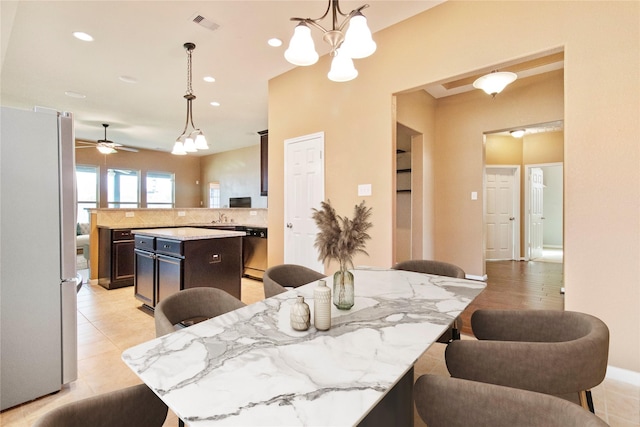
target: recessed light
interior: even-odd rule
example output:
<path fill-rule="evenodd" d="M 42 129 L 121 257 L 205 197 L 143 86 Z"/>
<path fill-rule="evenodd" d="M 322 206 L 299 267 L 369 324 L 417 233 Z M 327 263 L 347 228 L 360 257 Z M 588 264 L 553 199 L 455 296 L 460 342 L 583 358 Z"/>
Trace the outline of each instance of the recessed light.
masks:
<path fill-rule="evenodd" d="M 272 38 L 268 40 L 268 44 L 273 47 L 278 47 L 282 45 L 283 43 L 281 39 L 277 38 Z"/>
<path fill-rule="evenodd" d="M 85 41 L 92 41 L 95 39 L 90 35 L 88 34 L 83 32 L 77 31 L 78 32 L 73 32 L 73 36 L 80 40 Z"/>
<path fill-rule="evenodd" d="M 138 79 L 134 77 L 125 75 L 121 75 L 123 76 L 119 76 L 119 80 L 126 83 L 133 84 L 138 83 Z"/>
<path fill-rule="evenodd" d="M 69 91 L 65 91 L 65 95 L 74 98 L 82 99 L 86 98 L 86 95 L 77 92 Z"/>
<path fill-rule="evenodd" d="M 211 76 L 206 76 L 202 79 L 206 82 L 210 82 L 208 83 L 215 82 L 215 78 Z"/>
<path fill-rule="evenodd" d="M 214 101 L 209 104 L 215 107 L 221 106 L 220 105 L 220 103 L 215 101 Z"/>

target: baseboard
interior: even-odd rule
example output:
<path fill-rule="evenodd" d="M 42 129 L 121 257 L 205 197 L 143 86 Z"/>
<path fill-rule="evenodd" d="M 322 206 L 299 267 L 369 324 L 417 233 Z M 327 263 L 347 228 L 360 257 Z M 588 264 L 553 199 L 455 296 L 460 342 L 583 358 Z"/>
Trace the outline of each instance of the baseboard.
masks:
<path fill-rule="evenodd" d="M 544 245 L 543 248 L 556 249 L 563 249 L 563 245 Z"/>
<path fill-rule="evenodd" d="M 606 378 L 623 382 L 630 384 L 637 387 L 640 387 L 640 372 L 637 372 L 616 367 L 609 365 L 607 367 Z"/>
<path fill-rule="evenodd" d="M 488 277 L 487 276 L 486 274 L 482 276 L 481 276 L 466 274 L 465 277 L 465 279 L 480 281 L 482 281 L 486 282 Z"/>

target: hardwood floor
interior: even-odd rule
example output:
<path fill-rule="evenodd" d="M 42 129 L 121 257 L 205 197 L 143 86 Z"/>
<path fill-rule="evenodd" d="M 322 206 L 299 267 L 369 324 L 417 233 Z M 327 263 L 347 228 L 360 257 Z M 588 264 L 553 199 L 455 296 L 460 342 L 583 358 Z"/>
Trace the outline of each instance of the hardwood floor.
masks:
<path fill-rule="evenodd" d="M 461 332 L 472 336 L 470 321 L 471 314 L 476 310 L 482 308 L 495 309 L 541 309 L 564 310 L 564 295 L 560 292 L 563 285 L 563 263 L 503 261 L 492 261 L 486 263 L 487 281 L 487 287 L 461 315 L 463 324 Z"/>

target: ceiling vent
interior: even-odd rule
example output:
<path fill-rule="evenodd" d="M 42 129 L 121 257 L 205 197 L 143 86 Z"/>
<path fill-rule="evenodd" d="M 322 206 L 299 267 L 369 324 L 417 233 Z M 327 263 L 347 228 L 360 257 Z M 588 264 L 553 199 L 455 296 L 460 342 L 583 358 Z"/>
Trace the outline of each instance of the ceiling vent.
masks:
<path fill-rule="evenodd" d="M 192 19 L 193 22 L 211 31 L 214 31 L 219 28 L 219 25 L 198 14 L 196 14 Z"/>

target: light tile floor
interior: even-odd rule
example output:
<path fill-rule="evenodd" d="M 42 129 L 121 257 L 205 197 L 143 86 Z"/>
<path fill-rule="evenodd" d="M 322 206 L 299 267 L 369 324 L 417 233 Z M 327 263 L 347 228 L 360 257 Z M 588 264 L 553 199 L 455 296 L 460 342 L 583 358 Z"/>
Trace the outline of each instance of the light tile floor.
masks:
<path fill-rule="evenodd" d="M 0 413 L 0 425 L 7 427 L 24 427 L 32 425 L 35 420 L 50 410 L 63 404 L 87 397 L 136 384 L 140 381 L 121 360 L 121 353 L 127 348 L 155 337 L 155 328 L 152 315 L 140 307 L 140 303 L 134 298 L 132 286 L 108 291 L 96 284 L 85 284 L 78 295 L 78 379 L 59 392 L 13 408 Z M 640 388 L 612 380 L 607 380 L 593 391 L 596 413 L 613 427 L 640 427 Z M 448 375 L 444 361 L 444 344 L 435 344 L 416 362 L 416 375 L 427 373 Z M 242 284 L 242 300 L 248 304 L 264 299 L 262 283 L 244 278 Z M 170 412 L 164 425 L 173 427 L 177 426 L 177 417 Z M 414 426 L 424 426 L 417 414 Z"/>

